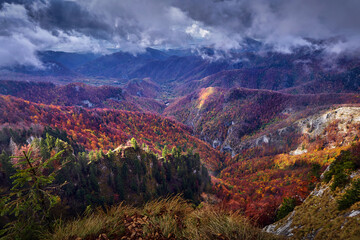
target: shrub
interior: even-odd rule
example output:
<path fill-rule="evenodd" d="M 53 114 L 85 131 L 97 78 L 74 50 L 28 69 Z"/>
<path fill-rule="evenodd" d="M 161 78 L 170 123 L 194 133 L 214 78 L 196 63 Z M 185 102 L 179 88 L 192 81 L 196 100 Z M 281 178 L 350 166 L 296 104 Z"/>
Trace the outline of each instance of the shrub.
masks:
<path fill-rule="evenodd" d="M 344 210 L 350 207 L 355 203 L 359 201 L 360 201 L 360 179 L 356 180 L 357 181 L 352 182 L 352 186 L 346 192 L 338 201 L 338 209 L 340 210 Z"/>
<path fill-rule="evenodd" d="M 334 180 L 331 186 L 330 187 L 333 191 L 338 187 L 343 188 L 348 184 L 350 180 L 348 175 L 341 171 L 341 172 L 338 173 L 334 175 Z"/>
<path fill-rule="evenodd" d="M 324 175 L 324 181 L 328 183 L 334 177 L 334 181 L 332 185 L 331 184 L 331 189 L 334 190 L 338 187 L 342 188 L 346 186 L 346 184 L 348 184 L 350 180 L 349 175 L 349 173 L 355 170 L 359 167 L 359 158 L 358 154 L 359 146 L 355 144 L 354 148 L 347 151 L 342 151 L 338 157 L 336 159 L 331 165 L 329 169 Z"/>
<path fill-rule="evenodd" d="M 315 187 L 316 183 L 320 178 L 320 174 L 321 168 L 320 164 L 316 163 L 313 163 L 310 171 L 308 175 L 309 183 L 308 188 L 309 190 L 313 190 Z"/>
<path fill-rule="evenodd" d="M 317 177 L 315 178 L 318 179 L 320 178 L 320 174 L 321 168 L 320 164 L 316 163 L 312 164 L 311 170 L 309 174 L 311 176 Z"/>
<path fill-rule="evenodd" d="M 296 205 L 296 200 L 292 198 L 285 198 L 282 203 L 282 204 L 278 210 L 276 216 L 276 220 L 279 220 L 285 217 L 291 212 L 293 211 Z"/>

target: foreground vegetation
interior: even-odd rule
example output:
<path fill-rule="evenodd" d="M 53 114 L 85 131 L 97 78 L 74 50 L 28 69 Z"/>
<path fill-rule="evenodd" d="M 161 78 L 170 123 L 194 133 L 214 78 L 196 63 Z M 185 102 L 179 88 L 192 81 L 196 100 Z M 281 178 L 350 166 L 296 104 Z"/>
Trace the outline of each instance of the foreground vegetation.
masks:
<path fill-rule="evenodd" d="M 172 197 L 149 202 L 141 208 L 135 208 L 123 205 L 116 206 L 105 210 L 99 209 L 93 212 L 87 214 L 83 217 L 67 223 L 58 223 L 54 233 L 44 235 L 43 239 L 65 240 L 76 239 L 195 239 L 265 239 L 282 239 L 273 235 L 264 232 L 250 224 L 249 221 L 238 213 L 224 211 L 206 206 L 194 209 L 193 205 L 178 196 Z"/>
<path fill-rule="evenodd" d="M 43 133 L 37 133 L 42 137 L 23 138 L 21 134 L 15 134 L 19 138 L 14 138 L 20 146 L 11 139 L 11 146 L 4 149 L 0 157 L 0 238 L 9 239 L 39 239 L 44 232 L 53 232 L 54 224 L 60 219 L 68 220 L 98 207 L 105 209 L 108 206 L 115 206 L 121 203 L 141 206 L 150 200 L 174 194 L 183 194 L 184 198 L 198 205 L 201 200 L 201 193 L 211 191 L 211 182 L 206 167 L 201 164 L 199 154 L 189 149 L 184 154 L 180 148 L 173 148 L 170 152 L 165 146 L 162 159 L 145 145 L 140 146 L 134 138 L 126 144 L 105 153 L 101 150 L 97 151 L 81 152 L 81 147 L 67 137 L 66 133 L 50 128 L 45 128 Z M 12 129 L 5 129 L 0 135 L 6 138 L 9 134 L 14 133 Z M 17 157 L 9 156 L 12 151 Z M 27 132 L 23 131 L 25 137 Z"/>
<path fill-rule="evenodd" d="M 99 206 L 95 209 L 89 204 L 80 218 L 73 220 L 68 215 L 66 220 L 62 220 L 66 213 L 66 208 L 73 207 L 66 204 L 74 201 L 65 188 L 65 196 L 58 189 L 72 184 L 73 179 L 61 174 L 62 170 L 68 171 L 68 165 L 72 162 L 65 161 L 59 162 L 59 156 L 64 157 L 65 150 L 71 150 L 71 147 L 61 140 L 53 140 L 48 133 L 46 138 L 39 141 L 34 140 L 27 152 L 23 151 L 21 155 L 13 158 L 14 169 L 15 173 L 10 177 L 13 186 L 8 193 L 3 194 L 0 203 L 0 211 L 6 224 L 0 233 L 0 239 L 56 239 L 67 240 L 94 239 L 98 240 L 117 239 L 272 239 L 279 239 L 255 227 L 241 214 L 201 204 L 195 205 L 199 193 L 205 191 L 207 175 L 205 167 L 200 170 L 199 156 L 190 152 L 183 156 L 179 150 L 174 148 L 170 154 L 164 151 L 164 162 L 153 162 L 151 169 L 155 172 L 156 166 L 164 168 L 161 172 L 167 169 L 171 170 L 174 164 L 174 175 L 169 175 L 166 181 L 166 173 L 161 180 L 175 188 L 172 192 L 181 191 L 188 201 L 178 195 L 151 201 L 144 204 L 140 207 L 134 207 L 124 202 L 107 207 L 104 201 L 101 205 L 94 197 L 90 203 Z M 123 151 L 124 159 L 113 158 L 119 162 L 130 160 L 134 162 L 137 158 L 131 157 L 131 153 L 135 155 L 140 154 L 147 155 L 138 145 L 134 138 Z M 155 185 L 159 185 L 165 192 L 157 191 L 159 195 L 166 194 L 166 188 L 155 181 L 159 172 L 152 180 L 144 169 L 144 175 Z M 139 203 L 135 197 L 143 193 L 135 192 L 123 186 L 124 193 L 131 195 L 134 200 L 132 204 Z M 127 171 L 127 176 L 138 186 L 139 182 L 134 181 L 140 176 L 130 176 L 130 171 Z M 92 162 L 101 162 L 104 155 L 97 158 L 92 158 L 88 165 Z M 89 175 L 90 183 L 96 184 L 95 176 Z M 69 181 L 59 185 L 58 176 Z M 197 183 L 195 187 L 186 186 L 188 179 L 193 183 Z M 47 160 L 42 158 L 51 152 L 55 154 Z M 178 182 L 179 173 L 183 175 L 184 182 Z M 129 169 L 134 174 L 136 168 L 131 168 L 129 163 Z M 98 194 L 88 192 L 90 197 Z M 199 175 L 190 175 L 200 171 Z M 56 145 L 51 147 L 51 141 Z M 193 164 L 197 166 L 184 166 Z M 76 163 L 77 159 L 72 159 Z M 111 150 L 110 155 L 114 154 Z M 61 201 L 59 196 L 63 197 Z M 186 170 L 190 167 L 190 171 Z"/>

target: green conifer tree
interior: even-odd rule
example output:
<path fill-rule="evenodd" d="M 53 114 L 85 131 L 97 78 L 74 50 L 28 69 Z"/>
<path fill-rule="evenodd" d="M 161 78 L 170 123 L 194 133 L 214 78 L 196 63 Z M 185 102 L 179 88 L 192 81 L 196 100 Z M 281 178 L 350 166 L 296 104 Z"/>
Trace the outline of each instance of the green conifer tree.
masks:
<path fill-rule="evenodd" d="M 48 172 L 49 166 L 52 162 L 60 157 L 63 151 L 61 151 L 52 157 L 44 161 L 40 159 L 33 159 L 31 156 L 31 149 L 27 152 L 24 151 L 22 156 L 15 156 L 18 160 L 16 171 L 16 173 L 10 178 L 13 179 L 13 186 L 10 191 L 10 193 L 2 197 L 0 201 L 0 212 L 3 217 L 5 215 L 14 217 L 15 220 L 6 225 L 4 229 L 0 231 L 0 236 L 5 235 L 9 239 L 36 239 L 40 236 L 36 234 L 41 230 L 45 228 L 49 229 L 51 226 L 50 217 L 50 211 L 61 199 L 53 193 L 57 186 L 52 185 L 56 177 L 57 171 L 53 171 L 48 174 L 44 172 Z"/>
<path fill-rule="evenodd" d="M 135 138 L 133 138 L 130 140 L 132 147 L 136 150 L 138 150 L 139 146 Z"/>

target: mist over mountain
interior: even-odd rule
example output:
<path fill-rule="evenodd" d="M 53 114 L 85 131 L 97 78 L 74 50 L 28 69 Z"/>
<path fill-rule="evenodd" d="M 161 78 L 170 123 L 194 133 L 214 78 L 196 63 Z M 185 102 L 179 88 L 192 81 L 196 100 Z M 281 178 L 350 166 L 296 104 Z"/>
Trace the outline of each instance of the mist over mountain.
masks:
<path fill-rule="evenodd" d="M 260 49 L 264 51 L 269 50 L 286 53 L 291 53 L 297 47 L 308 47 L 315 50 L 321 45 L 329 55 L 347 54 L 352 55 L 359 49 L 358 41 L 359 37 L 358 15 L 359 3 L 355 0 L 348 0 L 342 5 L 337 0 L 327 1 L 320 0 L 312 1 L 287 1 L 279 0 L 270 2 L 262 0 L 248 1 L 237 1 L 233 0 L 221 1 L 206 0 L 198 1 L 139 1 L 80 1 L 38 0 L 22 1 L 2 0 L 0 12 L 2 26 L 0 41 L 4 49 L 0 56 L 0 66 L 6 66 L 16 64 L 32 65 L 38 67 L 42 67 L 36 52 L 47 50 L 71 52 L 81 52 L 108 53 L 116 49 L 123 51 L 134 53 L 144 52 L 147 47 L 168 48 L 198 49 L 204 47 L 208 47 L 227 52 L 233 50 L 240 50 L 248 48 L 249 40 L 261 43 Z"/>

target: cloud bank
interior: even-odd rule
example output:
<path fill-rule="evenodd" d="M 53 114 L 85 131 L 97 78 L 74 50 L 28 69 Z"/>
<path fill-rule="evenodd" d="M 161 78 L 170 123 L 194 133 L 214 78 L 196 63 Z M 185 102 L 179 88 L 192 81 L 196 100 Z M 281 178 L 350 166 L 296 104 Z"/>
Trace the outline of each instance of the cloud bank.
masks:
<path fill-rule="evenodd" d="M 143 51 L 147 47 L 174 48 L 205 47 L 212 47 L 221 50 L 242 49 L 249 38 L 262 42 L 269 49 L 284 52 L 291 52 L 294 47 L 305 46 L 316 48 L 326 41 L 326 51 L 336 54 L 357 52 L 360 48 L 360 13 L 360 0 L 297 0 L 291 1 L 283 0 L 122 0 L 6 0 L 0 2 L 0 66 L 18 64 L 42 67 L 36 55 L 37 51 L 48 50 L 55 50 L 73 52 L 91 52 L 106 53 L 110 49 L 116 49 L 133 52 Z"/>

